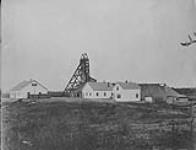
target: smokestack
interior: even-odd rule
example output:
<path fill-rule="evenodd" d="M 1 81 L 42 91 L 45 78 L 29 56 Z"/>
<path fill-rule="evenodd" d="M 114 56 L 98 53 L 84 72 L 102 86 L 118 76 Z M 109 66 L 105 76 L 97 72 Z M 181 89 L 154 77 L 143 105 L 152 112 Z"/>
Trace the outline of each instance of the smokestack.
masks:
<path fill-rule="evenodd" d="M 110 83 L 108 82 L 107 81 L 107 86 L 110 87 Z"/>

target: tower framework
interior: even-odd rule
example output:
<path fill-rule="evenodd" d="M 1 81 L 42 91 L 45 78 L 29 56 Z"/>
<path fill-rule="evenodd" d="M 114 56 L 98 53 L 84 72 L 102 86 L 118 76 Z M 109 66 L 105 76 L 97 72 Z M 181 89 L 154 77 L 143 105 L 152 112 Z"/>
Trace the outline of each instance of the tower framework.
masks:
<path fill-rule="evenodd" d="M 83 53 L 80 59 L 79 64 L 77 67 L 77 68 L 69 81 L 64 90 L 65 94 L 71 96 L 72 96 L 75 91 L 81 87 L 87 82 L 96 82 L 96 79 L 92 78 L 90 75 L 90 67 L 89 60 L 87 54 L 88 53 Z"/>

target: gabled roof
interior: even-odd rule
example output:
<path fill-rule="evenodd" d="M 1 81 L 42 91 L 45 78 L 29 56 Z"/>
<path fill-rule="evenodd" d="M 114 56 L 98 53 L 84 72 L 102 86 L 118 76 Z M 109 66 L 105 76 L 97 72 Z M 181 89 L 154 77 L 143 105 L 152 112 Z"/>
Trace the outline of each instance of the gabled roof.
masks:
<path fill-rule="evenodd" d="M 19 83 L 10 90 L 12 91 L 18 91 L 22 89 L 28 85 L 29 83 L 29 82 L 25 80 Z"/>
<path fill-rule="evenodd" d="M 35 82 L 45 89 L 45 90 L 49 90 L 47 88 L 37 81 L 35 80 L 29 79 L 31 80 L 27 81 L 25 80 L 19 83 L 10 90 L 11 91 L 19 91 L 26 87 L 33 82 Z"/>
<path fill-rule="evenodd" d="M 188 96 L 190 98 L 196 98 L 196 88 L 192 87 L 194 88 L 171 88 L 173 89 L 180 94 L 182 94 Z"/>
<path fill-rule="evenodd" d="M 114 86 L 110 83 L 104 82 L 87 82 L 88 85 L 95 91 L 112 91 L 113 87 Z"/>
<path fill-rule="evenodd" d="M 131 82 L 118 82 L 115 84 L 119 84 L 122 88 L 127 90 L 130 89 L 140 89 L 140 86 L 138 84 Z"/>
<path fill-rule="evenodd" d="M 139 84 L 139 85 L 141 88 L 141 94 L 142 98 L 147 97 L 160 97 L 164 99 L 166 98 L 164 87 L 157 83 L 142 83 L 144 84 Z"/>
<path fill-rule="evenodd" d="M 169 96 L 172 97 L 188 97 L 182 94 L 180 94 L 171 88 L 167 86 L 165 86 L 165 92 L 168 98 Z"/>
<path fill-rule="evenodd" d="M 184 95 L 180 94 L 171 88 L 164 84 L 152 83 L 149 83 L 145 84 L 139 84 L 141 88 L 141 92 L 142 98 L 149 96 L 154 97 L 161 97 L 165 99 L 167 97 L 187 97 Z"/>

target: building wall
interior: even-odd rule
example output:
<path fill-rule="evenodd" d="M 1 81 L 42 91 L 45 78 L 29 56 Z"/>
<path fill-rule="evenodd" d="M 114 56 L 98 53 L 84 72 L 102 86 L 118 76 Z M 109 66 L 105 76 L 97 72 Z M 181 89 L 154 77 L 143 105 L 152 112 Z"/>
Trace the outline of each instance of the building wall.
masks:
<path fill-rule="evenodd" d="M 32 94 L 33 95 L 38 95 L 39 93 L 43 94 L 47 94 L 48 92 L 48 90 L 44 88 L 40 85 L 37 83 L 37 86 L 32 86 L 32 83 L 30 83 L 30 84 L 19 91 L 11 91 L 10 94 L 10 98 L 18 98 L 16 99 L 22 98 L 26 98 L 28 97 L 28 93 Z"/>
<path fill-rule="evenodd" d="M 145 97 L 144 100 L 146 102 L 152 103 L 153 102 L 153 98 L 151 97 Z M 141 100 L 142 100 L 142 99 L 141 98 Z"/>
<path fill-rule="evenodd" d="M 178 102 L 188 102 L 188 98 L 186 97 L 173 97 L 169 96 L 171 97 L 167 97 L 167 101 L 165 101 L 169 104 L 175 103 Z"/>
<path fill-rule="evenodd" d="M 16 99 L 23 98 L 27 98 L 27 96 L 28 96 L 26 92 L 20 91 L 11 91 L 10 94 L 10 98 L 18 98 Z"/>
<path fill-rule="evenodd" d="M 164 87 L 159 85 L 160 84 L 153 84 L 155 85 L 151 84 L 140 84 L 141 90 L 141 99 L 144 100 L 145 100 L 145 97 L 152 97 L 153 101 L 154 102 L 161 101 L 165 101 L 167 98 L 167 96 L 166 96 Z"/>
<path fill-rule="evenodd" d="M 83 87 L 82 93 L 82 97 L 88 99 L 106 99 L 111 98 L 112 94 L 112 91 L 95 91 L 90 87 L 88 83 Z"/>
<path fill-rule="evenodd" d="M 38 95 L 39 93 L 43 94 L 47 94 L 48 92 L 49 91 L 38 84 L 36 85 L 38 86 L 32 86 L 32 84 L 29 84 L 29 85 L 25 87 L 25 88 L 21 90 L 22 94 L 24 91 L 24 93 L 28 93 L 28 91 L 31 95 L 32 94 Z"/>
<path fill-rule="evenodd" d="M 121 86 L 117 84 L 118 85 L 115 85 L 113 89 L 114 97 L 115 100 L 121 102 L 126 102 L 130 101 L 128 102 L 134 101 L 132 102 L 136 101 L 140 101 L 141 99 L 141 90 L 139 89 L 123 89 Z"/>
<path fill-rule="evenodd" d="M 186 97 L 180 97 L 176 99 L 178 100 L 176 101 L 181 102 L 188 102 L 190 100 Z"/>
<path fill-rule="evenodd" d="M 167 97 L 166 103 L 167 102 L 169 104 L 171 104 L 175 102 L 176 100 L 176 98 L 174 97 Z"/>

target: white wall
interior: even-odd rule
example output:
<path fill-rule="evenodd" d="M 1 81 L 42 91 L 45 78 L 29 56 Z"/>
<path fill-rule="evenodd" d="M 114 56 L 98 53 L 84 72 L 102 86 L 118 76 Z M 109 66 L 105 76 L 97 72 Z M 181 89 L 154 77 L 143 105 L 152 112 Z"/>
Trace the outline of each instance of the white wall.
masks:
<path fill-rule="evenodd" d="M 38 84 L 36 85 L 38 86 L 32 86 L 32 84 L 29 84 L 29 85 L 25 87 L 25 88 L 20 91 L 26 93 L 30 92 L 30 94 L 39 94 L 40 91 L 42 94 L 47 94 L 48 90 L 44 88 Z"/>
<path fill-rule="evenodd" d="M 27 98 L 28 96 L 28 91 L 30 94 L 34 94 L 38 95 L 40 91 L 42 95 L 43 94 L 47 94 L 48 92 L 48 90 L 44 88 L 39 84 L 37 82 L 37 86 L 32 86 L 32 83 L 30 83 L 30 84 L 19 91 L 11 91 L 10 94 L 10 98 L 18 98 L 16 99 L 23 98 Z"/>
<path fill-rule="evenodd" d="M 113 89 L 114 97 L 115 100 L 121 102 L 136 101 L 140 101 L 141 99 L 141 89 L 124 89 L 118 84 L 116 84 Z M 117 86 L 119 89 L 120 90 L 117 90 Z M 120 97 L 117 96 L 120 95 Z M 135 96 L 138 95 L 138 97 Z"/>
<path fill-rule="evenodd" d="M 10 98 L 18 98 L 16 99 L 23 98 L 27 98 L 27 93 L 19 91 L 11 91 L 10 94 Z"/>
<path fill-rule="evenodd" d="M 152 103 L 153 102 L 153 98 L 151 97 L 145 97 L 144 100 L 146 102 Z"/>
<path fill-rule="evenodd" d="M 10 94 L 10 98 L 18 98 L 16 99 L 23 98 L 27 98 L 28 96 L 26 92 L 20 91 L 11 91 Z"/>
<path fill-rule="evenodd" d="M 89 86 L 88 82 L 83 88 L 82 92 L 82 96 L 83 98 L 92 99 L 106 99 L 111 98 L 112 91 L 93 91 L 93 89 Z M 104 95 L 105 92 L 106 95 Z M 97 95 L 98 92 L 98 97 Z"/>

